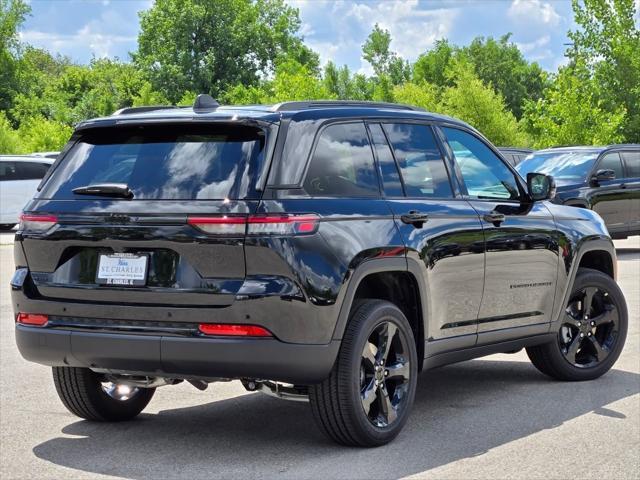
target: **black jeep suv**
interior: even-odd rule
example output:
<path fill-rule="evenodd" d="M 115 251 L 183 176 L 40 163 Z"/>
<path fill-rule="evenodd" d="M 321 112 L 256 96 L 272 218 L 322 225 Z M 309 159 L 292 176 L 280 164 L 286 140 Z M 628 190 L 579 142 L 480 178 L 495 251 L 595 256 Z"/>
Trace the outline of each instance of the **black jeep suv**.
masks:
<path fill-rule="evenodd" d="M 201 389 L 218 380 L 240 379 L 246 388 L 285 398 L 309 401 L 319 427 L 337 443 L 374 447 L 394 439 L 409 417 L 419 371 L 497 352 L 513 352 L 524 347 L 537 369 L 559 380 L 592 380 L 610 369 L 622 350 L 628 325 L 625 300 L 616 283 L 616 255 L 604 224 L 596 212 L 552 204 L 553 178 L 531 172 L 525 183 L 476 130 L 457 120 L 398 105 L 355 102 L 289 102 L 271 106 L 221 107 L 209 96 L 200 96 L 193 108 L 129 109 L 80 124 L 24 213 L 15 243 L 15 274 L 11 281 L 18 347 L 25 359 L 53 367 L 54 382 L 62 402 L 72 413 L 92 421 L 128 420 L 143 411 L 157 387 L 186 381 Z"/>

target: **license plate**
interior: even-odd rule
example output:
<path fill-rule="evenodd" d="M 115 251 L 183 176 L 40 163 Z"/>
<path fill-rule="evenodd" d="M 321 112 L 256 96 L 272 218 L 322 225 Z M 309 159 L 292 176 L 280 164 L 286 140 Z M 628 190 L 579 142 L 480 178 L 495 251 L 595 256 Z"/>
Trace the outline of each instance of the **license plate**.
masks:
<path fill-rule="evenodd" d="M 139 286 L 145 285 L 146 281 L 148 260 L 148 255 L 143 254 L 115 253 L 117 254 L 100 255 L 96 277 L 96 283 L 104 285 Z"/>

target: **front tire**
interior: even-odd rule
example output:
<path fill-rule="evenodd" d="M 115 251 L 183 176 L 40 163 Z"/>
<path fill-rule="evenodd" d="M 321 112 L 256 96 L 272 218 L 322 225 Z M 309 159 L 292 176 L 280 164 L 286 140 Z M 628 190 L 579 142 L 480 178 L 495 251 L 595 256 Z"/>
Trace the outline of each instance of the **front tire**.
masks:
<path fill-rule="evenodd" d="M 566 381 L 583 381 L 598 378 L 611 369 L 623 349 L 627 333 L 628 317 L 626 302 L 622 292 L 614 280 L 606 274 L 593 269 L 581 268 L 577 274 L 568 304 L 559 323 L 557 340 L 551 343 L 527 348 L 527 353 L 534 366 L 543 373 L 555 379 Z"/>
<path fill-rule="evenodd" d="M 53 378 L 58 395 L 65 407 L 76 416 L 93 421 L 110 422 L 130 420 L 138 415 L 149 403 L 155 392 L 154 388 L 136 388 L 119 392 L 116 385 L 103 382 L 101 376 L 87 368 L 65 367 L 53 367 Z"/>
<path fill-rule="evenodd" d="M 315 420 L 325 434 L 334 441 L 344 445 L 368 447 L 380 446 L 389 442 L 397 436 L 406 422 L 414 400 L 417 380 L 418 362 L 414 337 L 410 325 L 403 313 L 392 303 L 379 300 L 366 300 L 357 305 L 351 315 L 336 362 L 330 375 L 324 382 L 309 387 L 309 398 Z"/>
<path fill-rule="evenodd" d="M 16 224 L 0 224 L 0 231 L 9 231 L 13 229 L 14 228 Z"/>

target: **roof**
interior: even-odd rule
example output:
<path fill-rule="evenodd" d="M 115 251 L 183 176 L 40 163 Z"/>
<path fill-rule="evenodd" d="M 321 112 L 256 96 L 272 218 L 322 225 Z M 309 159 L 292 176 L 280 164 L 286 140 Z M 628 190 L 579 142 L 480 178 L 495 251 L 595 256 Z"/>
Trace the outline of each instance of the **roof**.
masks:
<path fill-rule="evenodd" d="M 291 118 L 295 120 L 356 117 L 361 118 L 408 118 L 434 120 L 473 128 L 458 119 L 424 111 L 420 108 L 407 105 L 378 102 L 323 100 L 283 102 L 275 105 L 218 105 L 216 101 L 206 95 L 199 95 L 193 107 L 157 106 L 124 108 L 107 117 L 93 119 L 80 123 L 76 129 L 80 129 L 101 126 L 132 124 L 151 122 L 214 121 L 253 121 L 271 123 L 276 123 L 285 118 Z"/>
<path fill-rule="evenodd" d="M 640 144 L 612 144 L 604 146 L 565 146 L 553 147 L 545 149 L 539 150 L 535 153 L 564 152 L 595 152 L 600 153 L 606 150 L 616 148 L 620 148 L 631 147 L 635 149 L 640 149 Z"/>

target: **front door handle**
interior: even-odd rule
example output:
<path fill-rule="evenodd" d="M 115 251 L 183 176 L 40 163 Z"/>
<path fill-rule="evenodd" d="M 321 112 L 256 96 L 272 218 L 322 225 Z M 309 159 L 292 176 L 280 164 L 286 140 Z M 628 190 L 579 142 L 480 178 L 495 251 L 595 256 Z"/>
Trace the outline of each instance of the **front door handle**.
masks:
<path fill-rule="evenodd" d="M 498 227 L 502 223 L 505 221 L 505 215 L 501 213 L 495 211 L 491 211 L 483 216 L 483 219 L 487 222 L 491 223 L 495 226 Z"/>
<path fill-rule="evenodd" d="M 402 214 L 400 218 L 403 223 L 408 224 L 412 224 L 417 228 L 421 228 L 424 223 L 428 221 L 428 214 L 415 211 L 411 211 L 403 215 Z"/>

